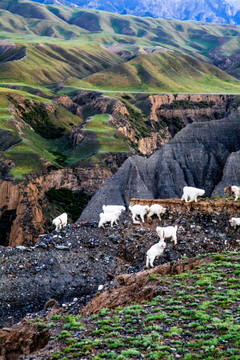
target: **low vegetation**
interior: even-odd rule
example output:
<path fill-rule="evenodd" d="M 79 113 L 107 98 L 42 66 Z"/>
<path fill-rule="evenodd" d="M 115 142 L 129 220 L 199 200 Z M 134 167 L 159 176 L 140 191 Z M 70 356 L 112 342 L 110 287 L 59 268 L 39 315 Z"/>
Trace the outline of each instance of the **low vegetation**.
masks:
<path fill-rule="evenodd" d="M 240 359 L 239 353 L 240 345 L 239 303 L 240 299 L 239 283 L 240 267 L 240 252 L 223 252 L 222 254 L 200 255 L 200 257 L 206 257 L 206 261 L 191 271 L 174 275 L 161 276 L 157 274 L 149 275 L 149 286 L 159 287 L 163 288 L 163 295 L 155 297 L 152 301 L 144 300 L 140 303 L 132 303 L 125 307 L 118 307 L 113 310 L 104 308 L 97 314 L 87 317 L 72 315 L 53 315 L 50 320 L 42 319 L 40 325 L 48 328 L 52 335 L 51 347 L 58 350 L 52 350 L 51 359 L 109 359 L 163 359 L 172 360 L 178 358 L 187 360 L 192 359 L 207 359 L 236 360 Z"/>
<path fill-rule="evenodd" d="M 227 93 L 238 92 L 240 87 L 238 81 L 219 69 L 213 66 L 196 60 L 190 57 L 173 52 L 163 52 L 155 54 L 142 55 L 125 63 L 103 71 L 90 76 L 86 80 L 86 85 L 82 82 L 83 88 L 89 88 L 97 90 L 103 90 L 112 89 L 116 91 L 157 92 L 174 93 Z"/>

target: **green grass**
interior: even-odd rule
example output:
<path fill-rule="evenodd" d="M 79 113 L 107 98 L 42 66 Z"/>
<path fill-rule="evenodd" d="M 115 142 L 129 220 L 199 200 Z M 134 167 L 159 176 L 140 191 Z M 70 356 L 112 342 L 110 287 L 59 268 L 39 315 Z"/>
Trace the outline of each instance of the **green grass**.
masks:
<path fill-rule="evenodd" d="M 55 96 L 65 94 L 73 96 L 80 89 L 100 90 L 123 101 L 123 93 L 240 93 L 240 81 L 211 65 L 211 54 L 216 48 L 220 56 L 232 55 L 238 51 L 240 43 L 240 29 L 215 25 L 136 17 L 128 15 L 124 16 L 100 11 L 62 7 L 52 5 L 46 6 L 24 0 L 1 0 L 0 5 L 0 40 L 13 42 L 11 50 L 0 53 L 0 128 L 12 132 L 14 139 L 21 139 L 22 143 L 16 145 L 6 152 L 6 157 L 16 162 L 16 166 L 11 170 L 12 174 L 20 179 L 26 174 L 32 171 L 41 172 L 43 158 L 58 166 L 72 165 L 79 161 L 87 163 L 98 163 L 104 167 L 103 156 L 108 153 L 129 152 L 129 146 L 137 146 L 126 139 L 108 122 L 108 115 L 93 116 L 84 130 L 85 138 L 75 149 L 71 147 L 64 136 L 81 120 L 60 106 L 51 111 Z M 21 114 L 21 118 L 35 130 L 33 131 L 22 122 L 20 126 L 23 132 L 21 136 L 10 111 L 6 94 L 19 95 L 38 104 L 36 110 L 35 103 L 31 110 Z M 129 101 L 125 101 L 129 114 L 128 120 L 135 130 L 137 139 L 150 136 L 150 128 L 144 114 Z M 125 60 L 119 56 L 118 51 L 126 51 L 132 60 Z M 10 56 L 17 56 L 24 55 L 15 61 L 8 61 Z M 27 163 L 31 152 L 35 161 Z M 49 104 L 47 114 L 40 111 Z M 237 68 L 231 72 L 240 76 Z M 224 37 L 227 41 L 221 44 L 220 40 Z M 151 54 L 152 50 L 161 52 Z"/>
<path fill-rule="evenodd" d="M 223 93 L 239 92 L 240 88 L 240 82 L 214 66 L 198 61 L 188 56 L 180 55 L 176 53 L 167 52 L 151 55 L 142 55 L 128 62 L 113 68 L 97 73 L 86 78 L 86 88 L 91 87 L 96 90 L 107 89 L 112 89 L 119 92 L 123 91 L 156 92 L 158 91 L 168 93 L 199 93 L 203 92 L 210 93 Z M 81 86 L 85 87 L 83 81 Z"/>
<path fill-rule="evenodd" d="M 46 113 L 48 124 L 51 124 L 51 128 L 59 127 L 63 129 L 65 134 L 74 126 L 81 122 L 80 118 L 74 115 L 63 108 L 50 101 L 34 95 L 30 95 L 23 92 L 15 90 L 11 95 L 10 101 L 7 98 L 10 94 L 5 91 L 0 92 L 0 129 L 10 130 L 15 138 L 22 141 L 19 144 L 19 142 L 4 153 L 5 157 L 14 161 L 15 165 L 11 170 L 10 174 L 19 179 L 23 179 L 23 175 L 27 174 L 33 171 L 39 174 L 43 169 L 41 157 L 51 162 L 56 165 L 62 165 L 58 157 L 62 154 L 57 141 L 50 138 L 45 138 L 27 126 L 22 120 L 18 119 L 23 133 L 25 137 L 19 138 L 17 127 L 9 110 L 10 102 L 14 103 L 18 110 L 22 111 L 24 105 L 28 110 L 27 114 L 31 114 L 35 120 L 38 109 L 41 109 L 41 115 L 44 111 L 41 104 L 44 102 L 49 109 Z M 15 98 L 15 95 L 21 96 L 21 98 Z M 31 113 L 32 109 L 34 109 L 35 113 Z M 18 105 L 20 100 L 21 99 L 20 105 Z"/>
<path fill-rule="evenodd" d="M 109 152 L 129 152 L 128 148 L 125 143 L 122 136 L 120 136 L 117 130 L 108 122 L 109 118 L 109 115 L 95 115 L 90 119 L 85 128 L 88 131 L 92 131 L 96 133 L 96 137 L 99 143 L 99 148 L 98 152 L 102 153 Z"/>
<path fill-rule="evenodd" d="M 11 169 L 10 174 L 14 176 L 17 180 L 22 180 L 23 176 L 24 175 L 34 171 L 39 172 L 42 168 L 42 164 L 40 160 L 39 156 L 37 153 L 33 152 L 29 149 L 25 150 L 27 151 L 19 151 L 19 149 L 16 149 L 16 151 L 12 151 L 4 154 L 5 157 L 10 159 L 13 160 L 16 165 L 15 167 Z"/>
<path fill-rule="evenodd" d="M 129 152 L 129 147 L 123 135 L 122 135 L 108 122 L 109 118 L 109 115 L 106 114 L 102 115 L 95 115 L 90 118 L 85 127 L 83 131 L 85 138 L 75 149 L 69 151 L 69 149 L 64 150 L 64 147 L 59 149 L 67 156 L 67 163 L 72 164 L 77 161 L 82 160 L 88 159 L 88 162 L 97 163 L 104 166 L 102 163 L 102 156 L 107 153 Z"/>
<path fill-rule="evenodd" d="M 125 50 L 132 56 L 152 50 L 172 50 L 179 54 L 192 56 L 196 59 L 211 63 L 210 53 L 216 48 L 221 56 L 232 54 L 240 49 L 239 28 L 230 29 L 221 25 L 201 24 L 194 22 L 183 22 L 171 20 L 140 18 L 128 15 L 124 16 L 99 11 L 51 6 L 46 6 L 22 0 L 17 0 L 10 3 L 3 0 L 0 5 L 0 38 L 17 43 L 16 51 L 21 47 L 27 47 L 27 57 L 17 62 L 2 63 L 3 72 L 2 81 L 6 83 L 17 82 L 22 82 L 29 86 L 51 84 L 72 78 L 71 83 L 75 86 L 80 88 L 83 84 L 78 80 L 124 61 L 115 53 L 118 49 Z M 159 78 L 160 83 L 150 86 L 142 87 L 142 91 L 168 91 L 167 80 L 163 78 L 165 89 Z M 143 63 L 139 76 L 148 82 L 155 73 L 155 69 L 153 75 L 149 69 L 144 72 L 145 66 L 150 64 Z M 209 85 L 206 78 L 199 90 L 201 92 L 209 92 L 214 89 L 214 80 Z M 194 87 L 192 83 L 188 89 L 187 81 L 175 91 L 188 92 Z M 130 72 L 131 82 L 139 81 L 126 63 L 125 72 Z M 230 91 L 230 87 L 225 85 L 221 91 Z M 223 45 L 219 42 L 222 37 L 227 38 Z M 113 82 L 110 89 L 114 90 L 115 86 Z M 151 54 L 146 56 L 151 61 Z M 171 70 L 168 78 L 171 78 Z M 237 87 L 233 91 L 239 91 Z M 111 52 L 105 49 L 110 48 Z M 239 70 L 235 69 L 238 75 Z M 88 84 L 89 88 L 93 84 Z"/>
<path fill-rule="evenodd" d="M 53 317 L 48 321 L 46 317 L 42 324 L 49 327 L 55 342 L 52 358 L 64 359 L 66 353 L 68 358 L 103 359 L 133 359 L 137 358 L 174 360 L 177 353 L 181 359 L 200 359 L 239 360 L 240 340 L 239 307 L 240 296 L 239 283 L 239 274 L 235 274 L 235 266 L 239 267 L 239 254 L 227 252 L 223 254 L 214 254 L 207 262 L 184 274 L 160 276 L 152 279 L 154 288 L 160 286 L 161 280 L 166 280 L 168 289 L 164 294 L 156 297 L 151 301 L 144 300 L 141 304 L 134 303 L 127 306 L 110 309 L 105 308 L 95 315 L 75 319 L 74 315 L 69 315 L 65 318 Z M 203 280 L 210 276 L 215 278 L 212 288 Z M 178 295 L 176 284 L 180 284 L 185 293 L 184 297 Z M 209 271 L 209 265 L 219 264 L 219 269 Z M 225 283 L 221 280 L 221 273 L 232 280 Z M 199 293 L 200 288 L 196 283 L 196 279 L 202 282 L 203 292 Z M 235 288 L 230 288 L 233 281 L 239 285 Z M 71 328 L 71 324 L 77 323 L 76 329 Z M 225 266 L 230 259 L 231 266 Z M 47 325 L 50 320 L 51 326 Z"/>

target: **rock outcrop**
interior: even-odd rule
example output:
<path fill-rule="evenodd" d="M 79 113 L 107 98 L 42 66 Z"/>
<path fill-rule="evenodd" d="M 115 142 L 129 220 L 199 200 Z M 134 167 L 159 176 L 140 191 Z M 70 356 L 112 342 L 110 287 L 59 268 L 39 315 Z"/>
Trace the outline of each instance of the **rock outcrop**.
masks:
<path fill-rule="evenodd" d="M 58 188 L 64 187 L 73 191 L 87 191 L 92 194 L 97 191 L 101 185 L 112 174 L 109 170 L 101 169 L 98 165 L 92 168 L 66 169 L 53 171 L 46 175 L 34 178 L 27 184 L 23 182 L 16 184 L 13 182 L 4 180 L 0 181 L 0 226 L 2 226 L 0 237 L 0 245 L 15 247 L 21 245 L 29 246 L 34 244 L 40 234 L 45 233 L 44 225 L 48 219 L 46 219 L 43 210 L 42 203 L 45 197 L 45 193 L 53 187 Z"/>
<path fill-rule="evenodd" d="M 34 324 L 24 319 L 22 323 L 12 328 L 3 328 L 0 332 L 0 359 L 5 360 L 17 359 L 24 354 L 26 356 L 35 351 L 44 347 L 48 343 L 50 336 L 47 329 L 42 329 L 36 324 Z"/>
<path fill-rule="evenodd" d="M 240 150 L 240 124 L 239 120 L 240 112 L 239 110 L 225 119 L 202 123 L 194 123 L 187 126 L 183 129 L 170 141 L 166 144 L 158 151 L 147 159 L 139 156 L 134 156 L 129 158 L 112 178 L 108 179 L 101 188 L 94 196 L 82 214 L 79 220 L 88 220 L 89 218 L 97 220 L 103 204 L 111 204 L 128 205 L 131 198 L 140 198 L 151 199 L 162 198 L 181 197 L 183 187 L 187 185 L 205 189 L 206 196 L 211 196 L 212 194 L 223 195 L 223 184 L 240 183 L 239 172 L 239 162 L 235 162 L 230 156 Z M 235 163 L 234 172 L 228 170 Z M 223 182 L 220 188 L 217 185 Z"/>
<path fill-rule="evenodd" d="M 84 131 L 84 126 L 89 116 L 98 113 L 109 113 L 111 123 L 125 138 L 134 153 L 139 152 L 145 155 L 150 155 L 165 144 L 182 128 L 189 122 L 209 121 L 232 112 L 237 105 L 238 100 L 237 96 L 219 95 L 124 95 L 118 98 L 111 98 L 95 92 L 81 91 L 72 99 L 66 96 L 61 96 L 55 101 L 76 115 L 81 117 L 85 120 L 73 128 L 70 132 L 64 136 L 64 140 L 72 150 L 87 139 L 84 138 L 90 135 Z M 101 162 L 104 167 L 88 163 L 88 159 L 84 162 L 76 162 L 74 169 L 53 170 L 50 163 L 43 162 L 44 175 L 36 177 L 33 173 L 27 176 L 27 182 L 14 183 L 9 171 L 14 165 L 13 161 L 2 158 L 0 169 L 1 182 L 0 211 L 0 244 L 7 246 L 28 245 L 33 245 L 38 235 L 46 231 L 44 226 L 48 220 L 42 206 L 46 191 L 53 187 L 65 187 L 74 191 L 84 191 L 91 194 L 97 191 L 105 180 L 115 173 L 127 157 L 126 153 L 113 154 L 107 153 L 101 155 Z M 130 198 L 137 196 L 151 198 L 160 196 L 165 197 L 179 195 L 181 187 L 188 181 L 182 180 L 185 175 L 177 168 L 173 159 L 178 159 L 181 153 L 185 154 L 187 150 L 183 144 L 185 140 L 177 134 L 176 139 L 180 139 L 181 150 L 174 150 L 170 147 L 165 146 L 161 153 L 163 157 L 159 167 L 158 162 L 158 155 L 153 155 L 149 160 L 135 157 L 129 160 L 119 172 L 121 181 L 114 185 L 112 190 L 105 191 L 109 196 L 101 195 L 103 203 L 112 198 L 119 202 L 128 202 Z M 17 95 L 9 97 L 11 103 L 12 119 L 20 137 L 24 137 L 22 130 L 22 125 L 30 127 L 31 125 L 24 122 L 21 110 L 27 113 L 36 105 L 31 99 L 27 102 L 24 97 Z M 214 194 L 218 191 L 222 191 L 229 179 L 229 174 L 234 161 L 229 158 L 224 169 L 222 162 L 218 167 L 219 160 L 215 160 L 211 153 L 204 152 L 207 157 L 198 161 L 202 163 L 208 162 L 208 156 L 214 164 L 214 187 L 216 183 L 216 174 L 221 181 L 221 172 L 224 171 L 223 183 L 219 185 Z M 7 130 L 0 130 L 0 150 L 4 151 L 20 140 Z M 202 150 L 195 146 L 197 140 L 188 145 L 189 156 L 199 158 Z M 43 105 L 47 114 L 52 114 L 56 109 L 56 104 L 47 103 Z M 170 187 L 175 188 L 168 183 L 170 177 L 173 184 L 179 180 L 179 189 L 170 192 Z M 162 185 L 156 185 L 157 177 L 168 177 Z M 223 158 L 224 165 L 229 153 L 225 151 L 217 158 Z M 214 190 L 212 184 L 208 191 L 208 195 Z M 192 160 L 191 165 L 196 167 L 196 163 Z M 89 141 L 85 146 L 89 146 L 93 143 Z M 184 164 L 185 168 L 189 169 L 190 165 Z M 174 168 L 169 175 L 169 167 Z M 95 133 L 91 132 L 94 141 Z M 146 171 L 144 163 L 148 164 Z M 237 179 L 231 179 L 236 183 Z M 237 146 L 234 150 L 239 151 Z"/>
<path fill-rule="evenodd" d="M 148 118 L 153 121 L 158 121 L 162 118 L 170 118 L 168 119 L 178 118 L 186 125 L 193 122 L 206 121 L 212 120 L 218 118 L 222 118 L 226 115 L 228 111 L 233 105 L 236 97 L 232 95 L 221 95 L 185 94 L 164 94 L 162 95 L 150 95 L 142 104 L 143 108 L 148 109 Z"/>
<path fill-rule="evenodd" d="M 72 99 L 66 96 L 61 96 L 56 98 L 56 102 L 75 114 L 86 120 L 88 116 L 98 113 L 102 114 L 107 113 L 111 115 L 110 122 L 126 139 L 130 145 L 134 143 L 134 149 L 137 149 L 141 154 L 149 156 L 159 149 L 164 144 L 174 137 L 177 132 L 190 123 L 196 122 L 209 121 L 223 118 L 236 108 L 238 100 L 237 96 L 231 95 L 204 95 L 200 94 L 192 95 L 165 94 L 151 95 L 122 96 L 122 98 L 115 98 L 106 96 L 102 93 L 86 91 L 81 91 Z M 73 143 L 75 144 L 83 140 L 82 135 L 82 129 L 85 123 L 81 123 L 78 129 L 73 129 L 74 135 Z"/>

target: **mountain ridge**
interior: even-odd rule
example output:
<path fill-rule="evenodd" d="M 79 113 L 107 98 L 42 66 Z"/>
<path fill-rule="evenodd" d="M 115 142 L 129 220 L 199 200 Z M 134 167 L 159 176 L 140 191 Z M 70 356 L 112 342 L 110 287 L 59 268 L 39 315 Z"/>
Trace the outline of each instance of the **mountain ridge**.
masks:
<path fill-rule="evenodd" d="M 33 1 L 45 4 L 54 4 L 66 6 L 87 8 L 91 9 L 102 10 L 122 14 L 129 14 L 144 17 L 165 18 L 169 19 L 190 20 L 201 21 L 213 23 L 230 24 L 240 24 L 240 5 L 238 1 L 232 0 L 225 0 L 221 1 L 211 0 L 171 0 L 167 1 L 161 0 L 157 1 L 151 0 L 130 0 L 132 1 L 119 0 L 112 2 L 100 0 L 73 0 L 69 1 L 61 0 L 31 0 Z"/>

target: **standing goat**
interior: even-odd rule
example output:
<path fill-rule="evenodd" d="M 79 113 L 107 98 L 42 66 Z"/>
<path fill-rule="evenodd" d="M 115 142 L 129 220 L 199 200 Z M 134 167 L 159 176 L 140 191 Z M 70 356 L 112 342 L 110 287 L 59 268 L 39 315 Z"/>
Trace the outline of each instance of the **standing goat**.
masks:
<path fill-rule="evenodd" d="M 52 221 L 52 224 L 55 225 L 56 229 L 55 230 L 61 229 L 63 227 L 67 225 L 67 213 L 63 213 L 60 215 Z"/>
<path fill-rule="evenodd" d="M 137 204 L 133 206 L 129 206 L 129 210 L 131 211 L 132 215 L 132 219 L 134 224 L 140 224 L 140 223 L 137 219 L 136 221 L 136 216 L 139 216 L 144 224 L 144 216 L 148 213 L 149 209 L 149 206 L 147 205 L 139 205 Z"/>
<path fill-rule="evenodd" d="M 104 205 L 103 204 L 102 209 L 104 213 L 113 212 L 121 211 L 122 212 L 126 210 L 127 209 L 123 206 L 119 205 Z"/>
<path fill-rule="evenodd" d="M 119 209 L 118 211 L 112 212 L 100 213 L 100 220 L 98 226 L 99 228 L 103 226 L 105 223 L 110 222 L 112 227 L 114 223 L 117 225 L 117 220 L 119 219 L 121 212 Z"/>
<path fill-rule="evenodd" d="M 164 214 L 166 212 L 166 208 L 165 208 L 158 204 L 154 204 L 150 206 L 149 211 L 147 215 L 147 217 L 148 219 L 152 217 L 153 215 L 157 215 L 157 218 L 158 216 L 159 220 L 161 220 L 161 216 L 160 215 Z"/>
<path fill-rule="evenodd" d="M 147 252 L 146 255 L 146 264 L 147 268 L 150 264 L 151 267 L 153 267 L 153 263 L 155 259 L 162 255 L 166 246 L 166 244 L 163 239 L 162 241 L 160 238 L 160 241 L 152 246 Z"/>
<path fill-rule="evenodd" d="M 240 218 L 238 218 L 232 217 L 229 221 L 230 225 L 236 229 L 238 225 L 239 227 L 240 225 Z"/>
<path fill-rule="evenodd" d="M 177 230 L 177 225 L 174 226 L 160 227 L 155 228 L 158 235 L 160 238 L 160 240 L 164 240 L 166 238 L 171 238 L 175 245 L 177 244 L 177 234 L 176 236 Z"/>
<path fill-rule="evenodd" d="M 185 186 L 183 189 L 183 194 L 181 200 L 185 200 L 185 202 L 193 202 L 193 201 L 197 202 L 197 197 L 199 196 L 203 196 L 205 192 L 205 190 L 193 187 Z"/>
<path fill-rule="evenodd" d="M 235 196 L 234 202 L 235 201 L 237 201 L 239 196 L 240 196 L 240 186 L 227 186 L 229 187 L 225 187 L 224 190 L 225 193 L 230 195 L 234 194 Z"/>

